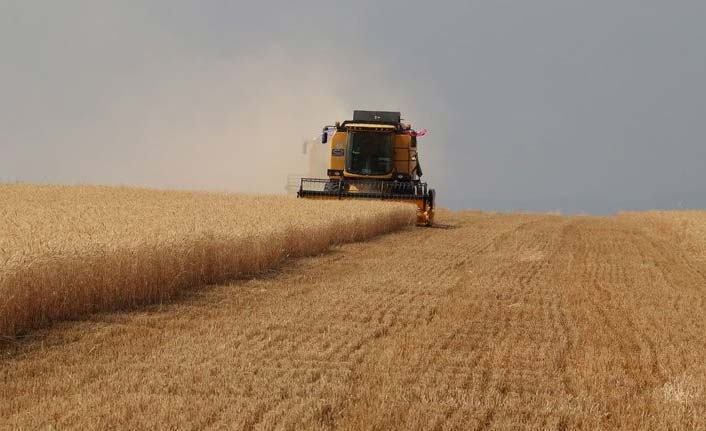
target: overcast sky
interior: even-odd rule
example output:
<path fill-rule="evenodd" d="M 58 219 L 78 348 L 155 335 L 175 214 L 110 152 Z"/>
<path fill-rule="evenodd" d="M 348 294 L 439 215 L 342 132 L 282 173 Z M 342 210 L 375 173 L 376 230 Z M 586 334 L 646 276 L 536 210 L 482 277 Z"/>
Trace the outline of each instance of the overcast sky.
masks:
<path fill-rule="evenodd" d="M 436 188 L 442 205 L 454 208 L 610 213 L 622 209 L 671 208 L 706 208 L 706 1 L 537 0 L 533 1 L 381 2 L 362 0 L 344 2 L 136 1 L 0 1 L 0 181 L 120 184 L 160 187 L 282 193 L 287 174 L 305 172 L 301 142 L 319 133 L 322 125 L 349 118 L 353 109 L 399 110 L 416 127 L 430 130 L 420 141 L 426 180 Z"/>

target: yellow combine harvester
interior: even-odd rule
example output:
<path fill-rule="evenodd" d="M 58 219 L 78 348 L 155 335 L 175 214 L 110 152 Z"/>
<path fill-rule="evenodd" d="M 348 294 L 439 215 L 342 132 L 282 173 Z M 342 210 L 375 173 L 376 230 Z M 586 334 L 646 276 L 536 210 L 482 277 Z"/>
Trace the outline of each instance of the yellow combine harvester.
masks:
<path fill-rule="evenodd" d="M 373 199 L 407 202 L 417 205 L 417 225 L 429 226 L 433 223 L 435 191 L 427 188 L 427 184 L 420 181 L 422 171 L 419 163 L 417 137 L 422 136 L 424 131 L 416 132 L 407 124 L 402 123 L 400 112 L 372 111 L 354 111 L 353 120 L 324 127 L 321 140 L 322 144 L 328 143 L 330 148 L 330 159 L 327 179 L 309 178 L 302 178 L 297 196 L 301 198 L 326 199 Z"/>

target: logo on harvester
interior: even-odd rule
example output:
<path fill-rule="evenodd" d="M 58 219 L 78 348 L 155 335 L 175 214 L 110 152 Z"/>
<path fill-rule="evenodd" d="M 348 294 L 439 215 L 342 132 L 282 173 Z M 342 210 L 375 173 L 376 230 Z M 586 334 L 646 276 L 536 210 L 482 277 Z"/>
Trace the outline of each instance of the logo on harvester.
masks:
<path fill-rule="evenodd" d="M 380 116 L 376 115 L 374 115 L 374 120 L 380 120 L 381 118 Z"/>
<path fill-rule="evenodd" d="M 342 149 L 337 148 L 332 150 L 332 154 L 333 156 L 337 156 L 339 157 L 344 156 L 344 150 Z"/>

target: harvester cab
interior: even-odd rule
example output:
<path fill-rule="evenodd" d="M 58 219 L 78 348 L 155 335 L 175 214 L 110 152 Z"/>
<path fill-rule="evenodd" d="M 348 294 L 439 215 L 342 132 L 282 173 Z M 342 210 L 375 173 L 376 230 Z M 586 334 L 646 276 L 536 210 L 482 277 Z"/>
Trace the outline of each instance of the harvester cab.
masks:
<path fill-rule="evenodd" d="M 374 111 L 365 111 L 355 110 L 352 120 L 324 127 L 321 139 L 322 144 L 328 144 L 330 152 L 329 168 L 327 172 L 328 178 L 302 178 L 297 196 L 301 198 L 324 199 L 374 199 L 407 202 L 415 204 L 417 208 L 417 225 L 429 226 L 433 223 L 435 196 L 434 189 L 427 189 L 427 184 L 421 181 L 422 171 L 419 160 L 417 138 L 423 135 L 425 131 L 416 132 L 409 124 L 403 123 L 399 112 Z"/>

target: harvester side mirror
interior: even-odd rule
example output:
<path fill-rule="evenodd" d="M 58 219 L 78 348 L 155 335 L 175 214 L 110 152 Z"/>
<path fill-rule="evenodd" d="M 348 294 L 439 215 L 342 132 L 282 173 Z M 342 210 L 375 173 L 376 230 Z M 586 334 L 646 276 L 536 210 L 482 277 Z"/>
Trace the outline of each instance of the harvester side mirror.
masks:
<path fill-rule="evenodd" d="M 322 144 L 326 144 L 328 139 L 328 133 L 326 129 L 323 130 L 321 137 L 321 142 Z"/>

